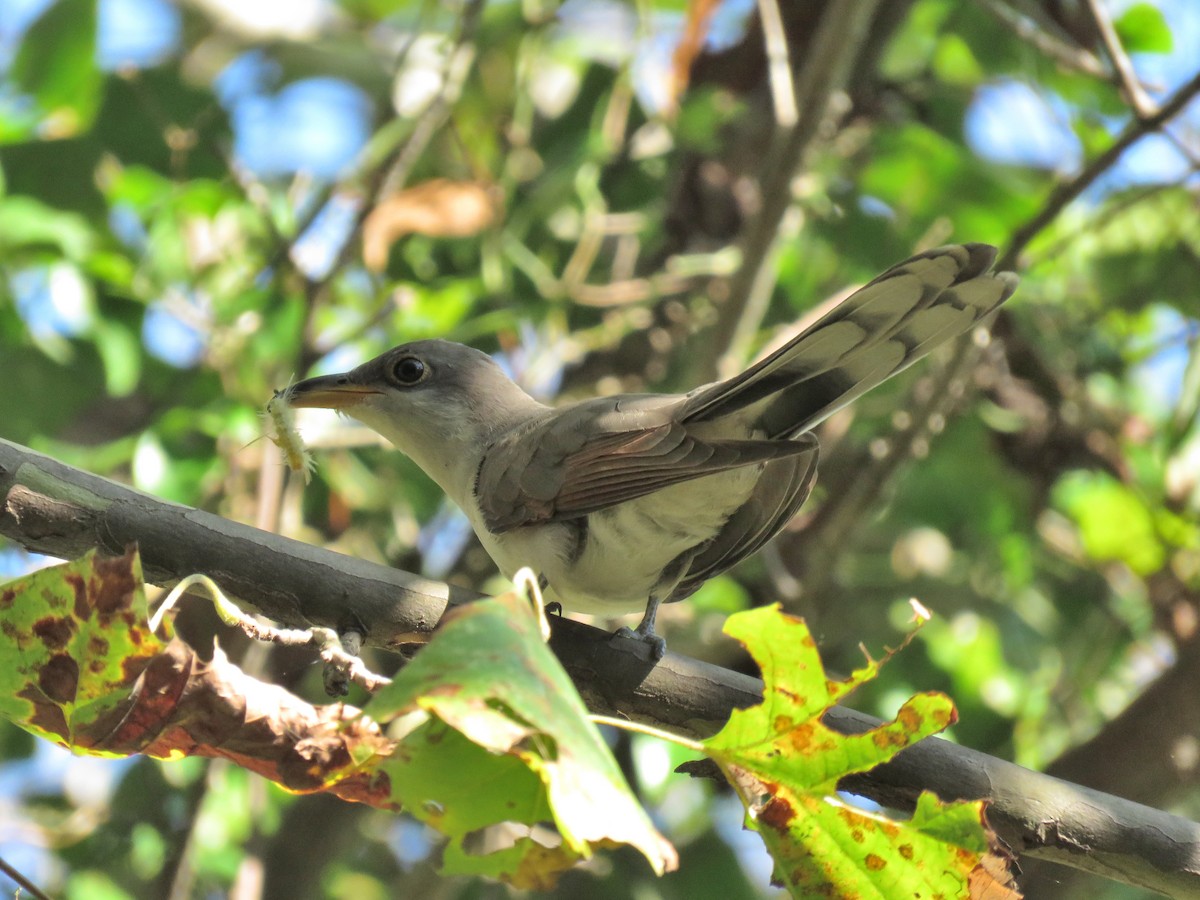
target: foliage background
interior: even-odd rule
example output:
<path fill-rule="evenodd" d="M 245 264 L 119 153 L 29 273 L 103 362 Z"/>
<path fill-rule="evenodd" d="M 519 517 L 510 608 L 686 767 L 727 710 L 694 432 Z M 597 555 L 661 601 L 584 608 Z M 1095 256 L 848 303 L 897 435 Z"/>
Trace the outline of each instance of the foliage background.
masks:
<path fill-rule="evenodd" d="M 1200 620 L 1200 400 L 1196 109 L 1109 163 L 1090 166 L 1126 127 L 1195 78 L 1200 15 L 1189 2 L 885 2 L 859 45 L 845 86 L 795 172 L 779 141 L 788 99 L 762 48 L 763 29 L 800 69 L 823 4 L 764 5 L 649 2 L 414 3 L 356 0 L 237 4 L 223 0 L 19 0 L 0 10 L 0 435 L 161 496 L 409 570 L 494 589 L 493 570 L 461 519 L 413 466 L 363 432 L 322 413 L 301 420 L 321 464 L 312 486 L 286 476 L 257 411 L 292 376 L 344 369 L 404 339 L 444 335 L 495 352 L 531 392 L 547 397 L 642 389 L 683 389 L 737 367 L 808 311 L 915 250 L 957 239 L 996 242 L 1025 279 L 989 350 L 956 361 L 953 350 L 889 383 L 822 427 L 822 487 L 793 527 L 769 550 L 663 617 L 672 648 L 736 667 L 748 664 L 718 630 L 729 611 L 779 598 L 810 621 L 832 668 L 854 668 L 860 650 L 897 644 L 915 594 L 936 618 L 857 703 L 884 716 L 914 690 L 946 689 L 961 709 L 953 737 L 971 747 L 1191 817 L 1198 815 Z M 0 855 L 59 895 L 494 896 L 503 888 L 436 878 L 430 837 L 420 825 L 319 797 L 292 798 L 228 765 L 76 760 L 0 724 Z M 730 796 L 673 775 L 661 744 L 613 736 L 618 755 L 682 856 L 681 872 L 657 882 L 634 855 L 617 854 L 564 881 L 563 895 L 699 897 L 764 894 L 769 866 Z M 321 673 L 309 657 L 248 646 L 221 634 L 242 665 L 317 699 Z M 1031 896 L 1138 897 L 1134 890 L 1029 868 Z M 220 629 L 198 603 L 180 625 L 201 640 Z M 0 573 L 14 575 L 41 561 L 0 545 Z M 1103 24 L 1113 24 L 1127 58 L 1105 46 Z M 1127 62 L 1146 90 L 1118 87 Z M 1077 199 L 1055 192 L 1085 172 Z"/>

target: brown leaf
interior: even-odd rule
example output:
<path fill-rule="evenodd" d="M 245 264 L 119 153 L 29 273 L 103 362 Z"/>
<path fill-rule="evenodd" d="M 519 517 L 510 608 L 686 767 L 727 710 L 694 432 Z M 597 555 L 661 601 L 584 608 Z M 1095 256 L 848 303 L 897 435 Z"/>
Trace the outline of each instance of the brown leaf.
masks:
<path fill-rule="evenodd" d="M 1019 900 L 1023 896 L 1018 889 L 1010 867 L 1013 860 L 1009 853 L 993 850 L 981 858 L 980 862 L 971 872 L 968 878 L 969 896 L 972 900 Z"/>
<path fill-rule="evenodd" d="M 378 272 L 386 267 L 389 249 L 402 236 L 413 233 L 434 237 L 469 237 L 492 225 L 500 210 L 501 198 L 495 185 L 479 182 L 458 182 L 439 178 L 420 183 L 391 196 L 379 203 L 363 223 L 363 260 L 368 269 Z"/>
<path fill-rule="evenodd" d="M 207 662 L 177 638 L 150 663 L 132 694 L 119 726 L 105 740 L 93 743 L 90 749 L 121 754 L 139 752 L 162 759 L 194 755 L 226 759 L 298 793 L 327 790 L 341 798 L 392 809 L 387 782 L 360 763 L 368 755 L 386 756 L 393 746 L 376 724 L 355 708 L 344 704 L 314 707 L 281 687 L 253 679 L 230 662 L 218 648 Z"/>

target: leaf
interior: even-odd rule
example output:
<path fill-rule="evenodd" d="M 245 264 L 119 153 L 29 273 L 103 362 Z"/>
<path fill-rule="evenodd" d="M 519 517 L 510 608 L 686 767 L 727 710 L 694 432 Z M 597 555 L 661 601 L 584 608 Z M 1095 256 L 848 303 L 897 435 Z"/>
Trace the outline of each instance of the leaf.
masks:
<path fill-rule="evenodd" d="M 108 394 L 113 397 L 126 397 L 136 389 L 141 371 L 142 360 L 137 336 L 128 328 L 113 319 L 109 318 L 96 320 L 93 337 L 94 343 L 104 363 L 105 383 Z"/>
<path fill-rule="evenodd" d="M 1139 575 L 1148 575 L 1161 569 L 1167 557 L 1167 550 L 1159 536 L 1153 512 L 1135 491 L 1104 473 L 1075 471 L 1061 479 L 1054 489 L 1054 501 L 1077 523 L 1084 548 L 1090 558 L 1103 562 L 1120 560 Z"/>
<path fill-rule="evenodd" d="M 985 80 L 985 73 L 972 51 L 970 45 L 959 35 L 951 33 L 944 35 L 938 40 L 933 58 L 933 70 L 940 79 L 948 84 L 964 88 L 972 88 Z"/>
<path fill-rule="evenodd" d="M 432 640 L 364 710 L 380 722 L 414 715 L 418 721 L 389 760 L 380 761 L 380 770 L 390 778 L 394 798 L 452 839 L 444 861 L 447 871 L 486 874 L 522 887 L 547 887 L 560 870 L 591 854 L 595 847 L 614 842 L 634 845 L 659 873 L 676 867 L 676 855 L 635 800 L 568 677 L 541 638 L 529 602 L 515 592 L 463 606 L 444 621 Z M 515 849 L 472 857 L 464 848 L 464 839 L 488 825 L 512 822 L 527 827 L 551 819 L 563 840 L 559 848 L 528 840 Z"/>
<path fill-rule="evenodd" d="M 1173 45 L 1173 37 L 1162 11 L 1153 4 L 1144 2 L 1132 5 L 1114 21 L 1114 27 L 1126 51 L 1130 53 L 1146 53 L 1165 54 L 1171 52 Z"/>
<path fill-rule="evenodd" d="M 402 236 L 415 233 L 438 238 L 473 236 L 491 225 L 498 215 L 500 198 L 495 187 L 479 182 L 457 182 L 439 178 L 423 182 L 392 195 L 377 205 L 366 219 L 363 226 L 363 256 L 365 265 L 373 271 L 379 272 L 386 268 L 390 246 Z"/>
<path fill-rule="evenodd" d="M 0 588 L 0 616 L 4 623 L 0 654 L 6 661 L 0 668 L 0 717 L 10 718 L 33 733 L 73 749 L 89 749 L 106 729 L 102 724 L 124 699 L 151 659 L 163 649 L 160 641 L 144 630 L 146 607 L 139 560 L 134 550 L 116 559 L 103 557 L 93 551 L 77 561 L 41 570 Z"/>
<path fill-rule="evenodd" d="M 65 258 L 74 261 L 84 261 L 96 242 L 96 236 L 86 219 L 77 213 L 62 211 L 31 197 L 20 195 L 0 199 L 0 250 L 9 253 L 18 248 L 53 248 Z"/>
<path fill-rule="evenodd" d="M 821 715 L 845 695 L 876 674 L 881 664 L 871 660 L 844 682 L 828 680 L 804 622 L 781 614 L 777 608 L 762 608 L 730 617 L 725 631 L 743 642 L 761 667 L 765 685 L 763 704 L 734 712 L 725 728 L 704 746 L 740 794 L 753 827 L 759 831 L 776 863 L 775 877 L 797 896 L 902 897 L 966 896 L 969 877 L 989 853 L 989 834 L 983 821 L 983 803 L 943 804 L 931 795 L 922 795 L 912 819 L 904 823 L 853 807 L 836 796 L 838 781 L 844 776 L 874 768 L 914 742 L 944 729 L 956 719 L 952 704 L 943 694 L 920 694 L 903 704 L 895 720 L 859 735 L 843 735 L 822 724 Z"/>
<path fill-rule="evenodd" d="M 99 108 L 103 76 L 96 63 L 97 10 L 95 0 L 59 0 L 49 7 L 27 31 L 13 63 L 12 77 L 19 90 L 32 95 L 42 115 L 39 131 L 42 137 L 54 139 L 76 136 L 89 128 Z"/>
<path fill-rule="evenodd" d="M 138 553 L 134 549 L 119 557 L 105 557 L 93 551 L 76 561 L 49 568 L 3 585 L 0 595 L 0 717 L 71 750 L 97 756 L 124 757 L 139 753 L 164 759 L 198 756 L 226 758 L 295 792 L 327 790 L 347 799 L 393 808 L 370 771 L 364 771 L 358 760 L 384 758 L 393 746 L 373 723 L 345 704 L 314 707 L 281 688 L 255 680 L 230 663 L 218 648 L 204 661 L 179 639 L 164 643 L 147 629 L 146 603 Z"/>

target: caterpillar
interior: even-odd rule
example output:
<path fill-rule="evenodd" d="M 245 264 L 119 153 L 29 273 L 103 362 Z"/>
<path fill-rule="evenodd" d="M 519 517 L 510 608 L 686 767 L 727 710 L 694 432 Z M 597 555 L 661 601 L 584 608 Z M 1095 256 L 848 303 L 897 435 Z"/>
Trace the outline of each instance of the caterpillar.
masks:
<path fill-rule="evenodd" d="M 315 463 L 310 453 L 304 445 L 295 424 L 295 413 L 289 402 L 290 388 L 282 391 L 276 390 L 273 396 L 266 406 L 266 412 L 274 427 L 274 434 L 267 435 L 272 442 L 281 449 L 288 466 L 294 473 L 302 473 L 306 484 L 310 483 Z"/>

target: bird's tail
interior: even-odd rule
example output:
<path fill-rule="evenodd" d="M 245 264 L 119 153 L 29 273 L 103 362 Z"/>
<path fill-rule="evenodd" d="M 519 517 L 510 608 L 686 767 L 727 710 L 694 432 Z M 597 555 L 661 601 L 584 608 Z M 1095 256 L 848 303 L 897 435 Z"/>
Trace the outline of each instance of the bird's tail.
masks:
<path fill-rule="evenodd" d="M 1009 298 L 1019 283 L 1016 274 L 990 272 L 997 250 L 989 245 L 974 243 L 933 249 L 897 264 L 860 289 L 784 346 L 736 377 L 700 388 L 689 396 L 681 412 L 683 424 L 718 420 L 734 415 L 749 418 L 772 438 L 788 438 L 808 430 L 873 387 L 917 361 L 941 343 L 964 333 Z"/>

